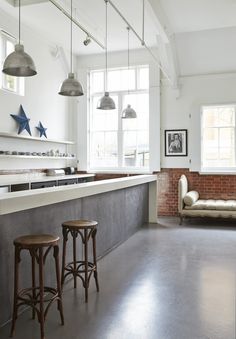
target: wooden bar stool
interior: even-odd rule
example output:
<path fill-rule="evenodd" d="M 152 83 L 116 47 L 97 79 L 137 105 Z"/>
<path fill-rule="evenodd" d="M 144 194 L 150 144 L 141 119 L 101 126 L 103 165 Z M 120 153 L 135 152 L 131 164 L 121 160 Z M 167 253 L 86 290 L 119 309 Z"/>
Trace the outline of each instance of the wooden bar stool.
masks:
<path fill-rule="evenodd" d="M 63 239 L 63 244 L 62 267 L 62 273 L 61 282 L 63 286 L 66 277 L 73 274 L 74 282 L 74 288 L 78 287 L 77 286 L 77 276 L 82 280 L 83 286 L 85 289 L 85 302 L 89 301 L 88 300 L 88 293 L 89 281 L 93 272 L 96 285 L 97 291 L 99 291 L 98 277 L 97 271 L 96 248 L 96 239 L 97 227 L 98 223 L 96 221 L 84 220 L 74 220 L 62 223 Z M 73 239 L 73 261 L 66 264 L 66 246 L 68 238 L 69 232 Z M 76 249 L 76 238 L 80 235 L 82 241 L 84 254 L 84 260 L 77 260 Z M 88 243 L 90 238 L 92 238 L 93 252 L 93 262 L 88 262 Z"/>
<path fill-rule="evenodd" d="M 57 307 L 60 313 L 61 320 L 61 324 L 64 325 L 64 320 L 62 303 L 60 279 L 59 258 L 59 246 L 58 248 L 59 237 L 45 234 L 40 235 L 25 235 L 14 240 L 15 252 L 14 281 L 14 292 L 13 315 L 11 331 L 11 336 L 13 336 L 15 331 L 15 325 L 18 314 L 18 308 L 23 305 L 26 305 L 32 307 L 32 316 L 34 320 L 36 314 L 40 324 L 41 334 L 41 339 L 45 339 L 44 332 L 44 324 L 46 316 L 51 305 L 55 301 L 57 301 Z M 32 272 L 32 287 L 19 290 L 19 266 L 21 259 L 20 255 L 22 250 L 28 250 L 31 256 Z M 44 266 L 47 256 L 52 248 L 55 262 L 56 280 L 56 288 L 44 286 Z M 39 285 L 36 287 L 35 267 L 37 262 L 39 270 Z M 47 304 L 45 308 L 45 304 Z"/>

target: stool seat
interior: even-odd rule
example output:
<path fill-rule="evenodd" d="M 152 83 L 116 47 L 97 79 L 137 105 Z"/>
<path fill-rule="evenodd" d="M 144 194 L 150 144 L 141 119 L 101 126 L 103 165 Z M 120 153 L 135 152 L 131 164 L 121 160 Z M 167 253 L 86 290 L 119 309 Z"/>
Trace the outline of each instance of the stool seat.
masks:
<path fill-rule="evenodd" d="M 62 326 L 64 323 L 64 319 L 62 301 L 60 277 L 59 256 L 59 242 L 60 238 L 57 236 L 46 234 L 36 234 L 32 235 L 26 235 L 18 237 L 14 241 L 15 253 L 14 276 L 14 291 L 13 312 L 11 332 L 11 336 L 13 336 L 15 331 L 15 326 L 18 315 L 18 309 L 22 306 L 29 306 L 32 310 L 32 318 L 35 319 L 36 314 L 40 325 L 41 339 L 45 339 L 44 329 L 44 325 L 47 314 L 50 307 L 54 302 L 57 302 L 57 308 L 60 314 Z M 21 258 L 21 251 L 26 251 L 31 257 L 31 280 L 32 278 L 31 286 L 26 288 L 20 289 L 19 285 L 20 281 L 19 278 Z M 44 274 L 45 276 L 44 268 L 46 264 L 46 260 L 50 252 L 53 254 L 55 264 L 56 282 L 56 287 L 49 286 L 45 286 L 44 281 Z M 38 267 L 38 273 L 36 276 L 36 264 Z M 38 284 L 36 284 L 36 278 L 38 275 Z"/>
<path fill-rule="evenodd" d="M 62 269 L 61 281 L 62 287 L 65 280 L 68 276 L 72 275 L 74 279 L 74 288 L 78 287 L 77 286 L 77 277 L 81 279 L 83 286 L 85 289 L 85 301 L 88 302 L 88 289 L 91 276 L 93 273 L 95 281 L 97 290 L 99 292 L 98 275 L 97 270 L 96 247 L 96 238 L 97 228 L 98 222 L 91 220 L 85 220 L 75 220 L 67 221 L 62 223 L 63 241 Z M 69 233 L 72 237 L 73 241 L 73 261 L 66 263 L 66 252 L 68 237 Z M 80 236 L 82 243 L 82 248 L 84 256 L 82 260 L 77 260 L 76 247 L 76 239 Z M 92 262 L 88 260 L 88 244 L 90 239 L 92 239 L 92 248 L 93 260 Z"/>
<path fill-rule="evenodd" d="M 95 227 L 99 224 L 98 223 L 97 221 L 89 220 L 73 220 L 69 221 L 63 222 L 62 227 L 74 228 L 81 229 L 90 229 Z"/>
<path fill-rule="evenodd" d="M 56 245 L 59 241 L 59 238 L 60 237 L 47 234 L 41 234 L 37 235 L 26 235 L 19 237 L 14 240 L 14 245 L 17 245 L 23 247 L 47 247 L 52 245 Z"/>

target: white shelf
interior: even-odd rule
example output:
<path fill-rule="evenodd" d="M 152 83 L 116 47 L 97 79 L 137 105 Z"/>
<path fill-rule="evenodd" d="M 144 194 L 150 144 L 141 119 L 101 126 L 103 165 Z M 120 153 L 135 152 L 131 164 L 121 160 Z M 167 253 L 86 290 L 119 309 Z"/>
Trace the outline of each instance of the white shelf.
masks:
<path fill-rule="evenodd" d="M 22 155 L 12 155 L 0 154 L 0 158 L 15 158 L 32 159 L 52 159 L 54 160 L 65 159 L 67 160 L 76 159 L 76 157 L 66 157 L 50 156 L 34 156 L 30 155 L 32 156 Z"/>
<path fill-rule="evenodd" d="M 69 145 L 72 145 L 76 143 L 72 141 L 65 141 L 53 139 L 42 138 L 22 135 L 18 135 L 10 133 L 0 132 L 0 137 L 10 138 L 21 139 L 37 141 L 43 142 L 54 143 Z"/>

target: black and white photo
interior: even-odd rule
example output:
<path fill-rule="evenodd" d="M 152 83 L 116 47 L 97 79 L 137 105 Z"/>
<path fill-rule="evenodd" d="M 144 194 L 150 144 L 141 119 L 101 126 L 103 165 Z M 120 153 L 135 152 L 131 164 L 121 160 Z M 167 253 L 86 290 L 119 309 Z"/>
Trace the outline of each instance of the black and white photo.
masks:
<path fill-rule="evenodd" d="M 183 130 L 165 130 L 165 156 L 187 156 L 187 130 L 185 129 Z"/>

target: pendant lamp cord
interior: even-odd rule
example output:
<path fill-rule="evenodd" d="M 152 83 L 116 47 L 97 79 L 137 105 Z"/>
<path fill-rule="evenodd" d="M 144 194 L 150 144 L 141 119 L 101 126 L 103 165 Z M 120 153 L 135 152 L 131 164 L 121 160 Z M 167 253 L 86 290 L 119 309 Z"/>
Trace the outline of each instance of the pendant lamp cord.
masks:
<path fill-rule="evenodd" d="M 106 8 L 106 23 L 105 32 L 106 30 L 105 35 L 106 33 L 105 38 L 105 60 L 106 58 L 105 62 L 106 64 L 105 81 L 105 93 L 107 90 L 107 80 L 108 82 L 107 75 L 108 72 L 107 71 L 108 64 L 107 60 L 108 58 L 107 53 L 108 37 L 108 0 L 105 0 Z"/>
<path fill-rule="evenodd" d="M 129 47 L 130 49 L 130 28 L 128 25 L 127 29 L 128 33 L 128 54 L 127 52 L 128 56 L 128 94 L 130 93 L 129 88 L 129 76 L 130 62 Z"/>
<path fill-rule="evenodd" d="M 144 29 L 145 25 L 145 0 L 143 0 L 143 4 L 142 15 L 142 44 L 144 47 L 145 43 L 145 33 Z"/>
<path fill-rule="evenodd" d="M 21 0 L 19 0 L 19 45 L 21 42 Z"/>
<path fill-rule="evenodd" d="M 72 63 L 72 40 L 73 42 L 72 37 L 72 33 L 73 35 L 72 30 L 73 32 L 72 27 L 72 0 L 71 1 L 71 28 L 70 26 L 71 30 L 71 41 L 70 42 L 71 46 L 70 61 L 71 69 L 71 74 L 72 72 L 72 68 L 73 70 Z"/>

